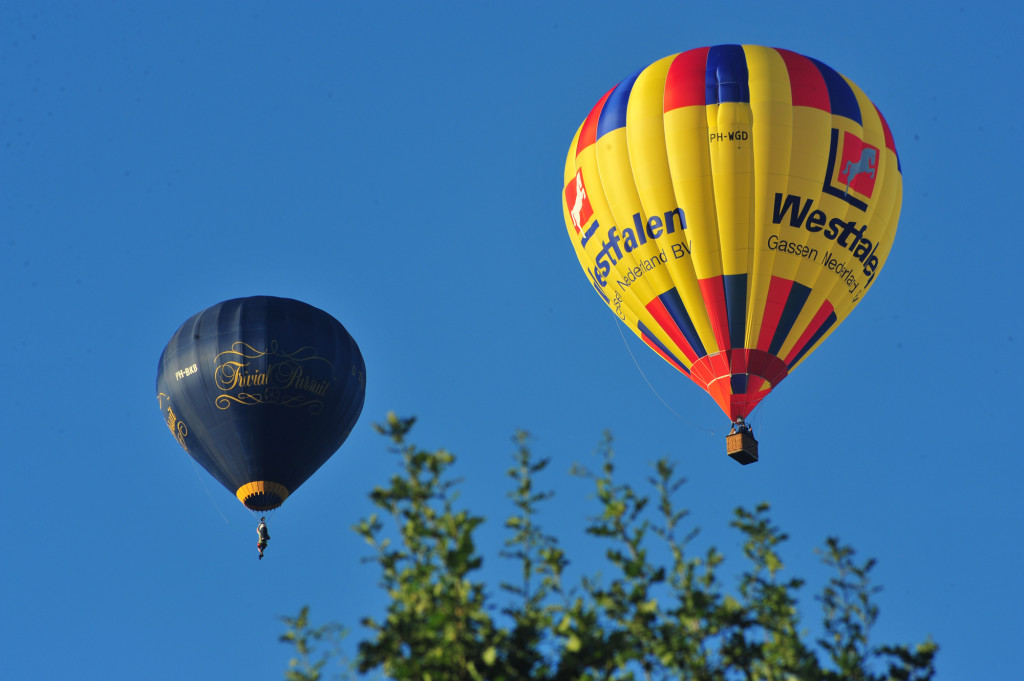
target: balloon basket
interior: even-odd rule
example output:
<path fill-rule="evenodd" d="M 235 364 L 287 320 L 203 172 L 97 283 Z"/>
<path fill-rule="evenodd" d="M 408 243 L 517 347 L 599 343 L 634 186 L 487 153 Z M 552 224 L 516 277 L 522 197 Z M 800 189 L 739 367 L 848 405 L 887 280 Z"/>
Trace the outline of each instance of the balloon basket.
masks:
<path fill-rule="evenodd" d="M 736 461 L 743 465 L 758 462 L 758 441 L 749 433 L 743 432 L 728 435 L 726 436 L 727 451 L 728 455 Z"/>

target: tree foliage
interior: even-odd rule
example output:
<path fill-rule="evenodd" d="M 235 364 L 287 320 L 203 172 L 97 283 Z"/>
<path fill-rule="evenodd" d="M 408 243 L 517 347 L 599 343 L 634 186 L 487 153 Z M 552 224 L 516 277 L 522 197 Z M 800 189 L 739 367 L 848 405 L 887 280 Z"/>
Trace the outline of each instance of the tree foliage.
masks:
<path fill-rule="evenodd" d="M 354 667 L 361 673 L 377 672 L 397 681 L 643 681 L 663 680 L 724 681 L 924 681 L 933 677 L 937 646 L 929 640 L 916 646 L 874 644 L 869 636 L 879 613 L 870 576 L 875 560 L 859 561 L 853 549 L 834 538 L 827 539 L 821 555 L 834 574 L 819 596 L 823 621 L 821 639 L 809 642 L 801 631 L 797 595 L 804 585 L 799 578 L 784 577 L 780 547 L 788 537 L 770 520 L 768 504 L 736 510 L 731 525 L 741 534 L 746 565 L 732 594 L 721 581 L 723 555 L 714 547 L 697 554 L 690 549 L 698 530 L 687 527 L 688 511 L 678 508 L 673 498 L 683 483 L 671 462 L 659 460 L 650 479 L 652 494 L 646 495 L 616 480 L 612 439 L 607 433 L 599 446 L 600 466 L 595 470 L 578 467 L 573 472 L 593 482 L 598 509 L 586 531 L 605 544 L 610 575 L 586 577 L 575 587 L 564 584 L 568 560 L 555 538 L 544 533 L 537 520 L 539 509 L 553 494 L 536 489 L 537 478 L 550 461 L 532 457 L 527 432 L 516 433 L 510 497 L 516 510 L 503 524 L 508 534 L 502 556 L 520 567 L 517 583 L 502 583 L 500 606 L 477 575 L 483 561 L 473 536 L 485 519 L 457 506 L 459 480 L 451 475 L 455 457 L 444 449 L 426 451 L 407 441 L 414 421 L 390 414 L 386 424 L 375 427 L 393 441 L 401 458 L 401 471 L 370 495 L 379 512 L 361 521 L 355 529 L 372 548 L 389 601 L 384 617 L 361 620 L 369 636 L 359 642 Z M 286 674 L 293 681 L 319 680 L 328 655 L 316 657 L 312 648 L 337 625 L 312 628 L 305 607 L 282 638 L 299 652 Z"/>

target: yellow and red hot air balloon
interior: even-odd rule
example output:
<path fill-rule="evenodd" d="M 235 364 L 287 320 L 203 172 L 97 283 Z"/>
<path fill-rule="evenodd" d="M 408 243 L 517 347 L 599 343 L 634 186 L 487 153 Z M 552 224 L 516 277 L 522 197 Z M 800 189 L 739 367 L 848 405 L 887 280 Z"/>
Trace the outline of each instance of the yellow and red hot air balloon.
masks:
<path fill-rule="evenodd" d="M 665 58 L 622 80 L 598 101 L 578 129 L 567 155 L 562 198 L 565 222 L 580 264 L 600 297 L 650 348 L 708 392 L 732 421 L 739 422 L 845 319 L 871 286 L 887 259 L 894 239 L 901 204 L 902 175 L 893 137 L 881 113 L 854 83 L 821 62 L 786 50 L 748 45 L 727 45 L 695 49 Z"/>

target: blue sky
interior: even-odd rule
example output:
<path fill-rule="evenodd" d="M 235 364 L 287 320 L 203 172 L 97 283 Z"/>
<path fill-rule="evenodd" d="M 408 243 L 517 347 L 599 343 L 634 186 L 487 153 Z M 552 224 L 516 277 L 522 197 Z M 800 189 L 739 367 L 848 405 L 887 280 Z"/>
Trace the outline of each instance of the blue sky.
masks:
<path fill-rule="evenodd" d="M 1024 470 L 1014 432 L 1021 410 L 1019 225 L 1020 88 L 1014 83 L 1024 58 L 1017 10 L 983 1 L 937 10 L 935 3 L 326 3 L 64 3 L 13 1 L 0 6 L 0 272 L 5 350 L 0 356 L 0 475 L 4 507 L 0 570 L 0 677 L 148 679 L 279 677 L 289 660 L 277 619 L 311 603 L 314 619 L 356 624 L 386 605 L 365 545 L 349 528 L 372 510 L 365 495 L 395 470 L 396 461 L 370 426 L 390 410 L 419 417 L 415 441 L 456 452 L 465 505 L 489 518 L 481 539 L 485 579 L 495 585 L 509 570 L 498 557 L 514 429 L 531 430 L 536 454 L 554 459 L 543 482 L 558 493 L 543 518 L 583 574 L 599 569 L 602 547 L 585 537 L 589 486 L 566 475 L 573 462 L 588 463 L 604 428 L 615 432 L 620 472 L 640 484 L 654 459 L 670 456 L 688 479 L 681 498 L 708 541 L 739 563 L 738 538 L 727 527 L 733 507 L 767 501 L 791 538 L 783 553 L 791 574 L 810 578 L 802 601 L 808 630 L 820 619 L 812 596 L 825 577 L 813 550 L 833 534 L 879 560 L 879 642 L 939 641 L 939 680 L 1013 678 L 1020 627 Z M 559 206 L 564 156 L 577 126 L 597 99 L 619 79 L 667 54 L 723 42 L 781 46 L 821 60 L 853 79 L 881 109 L 893 130 L 904 173 L 904 203 L 893 252 L 871 293 L 843 325 L 753 413 L 763 461 L 741 468 L 723 454 L 727 421 L 710 398 L 633 338 L 594 296 L 572 253 Z M 253 518 L 184 454 L 163 425 L 154 391 L 156 364 L 164 344 L 187 317 L 220 300 L 257 293 L 302 299 L 337 316 L 360 344 L 368 369 L 364 414 L 343 449 L 274 516 L 267 560 L 255 560 Z"/>

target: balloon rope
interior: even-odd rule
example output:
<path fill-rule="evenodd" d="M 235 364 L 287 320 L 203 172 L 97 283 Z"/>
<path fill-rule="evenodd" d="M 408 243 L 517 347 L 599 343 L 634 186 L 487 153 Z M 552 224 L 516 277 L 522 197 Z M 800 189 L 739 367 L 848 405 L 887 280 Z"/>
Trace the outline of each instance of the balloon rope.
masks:
<path fill-rule="evenodd" d="M 230 521 L 220 508 L 205 482 L 197 464 L 195 460 L 189 457 L 191 460 L 198 479 L 202 485 L 212 503 L 227 525 L 232 526 Z"/>
<path fill-rule="evenodd" d="M 622 326 L 616 320 L 615 324 L 630 355 L 637 369 L 652 392 L 661 402 L 676 418 L 692 427 L 710 433 L 713 437 L 715 434 L 715 430 L 700 426 L 684 418 L 667 403 L 653 386 L 640 366 L 622 331 Z"/>

